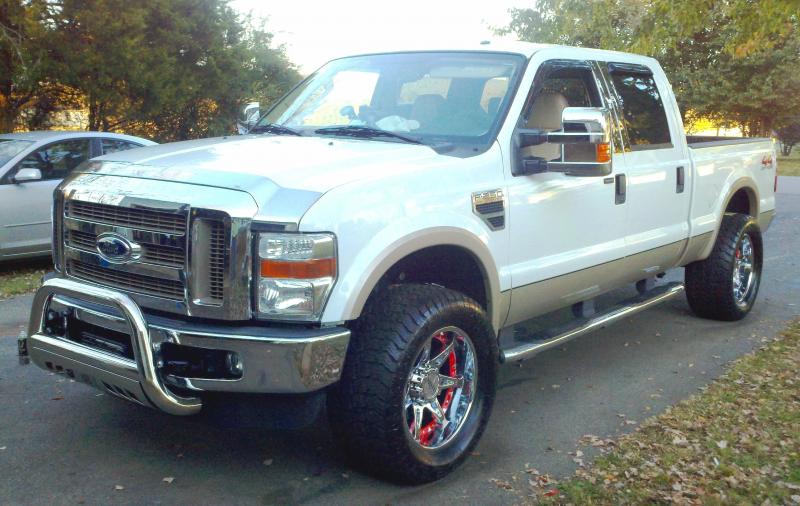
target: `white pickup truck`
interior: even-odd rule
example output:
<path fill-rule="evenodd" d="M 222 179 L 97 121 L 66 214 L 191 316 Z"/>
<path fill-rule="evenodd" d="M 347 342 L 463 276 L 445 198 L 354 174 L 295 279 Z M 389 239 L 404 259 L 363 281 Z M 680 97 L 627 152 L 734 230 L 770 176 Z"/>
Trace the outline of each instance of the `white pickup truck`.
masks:
<path fill-rule="evenodd" d="M 774 216 L 775 146 L 770 139 L 687 138 L 671 87 L 657 60 L 632 54 L 546 45 L 481 43 L 470 47 L 360 55 L 331 61 L 294 88 L 244 135 L 163 145 L 107 155 L 86 163 L 56 189 L 54 209 L 55 271 L 35 296 L 28 335 L 20 338 L 20 353 L 41 367 L 90 384 L 110 394 L 176 415 L 196 414 L 210 392 L 327 396 L 327 411 L 342 444 L 359 467 L 397 481 L 418 483 L 438 479 L 462 462 L 476 444 L 490 416 L 499 364 L 519 360 L 684 292 L 697 316 L 736 321 L 749 313 L 757 296 L 763 259 L 762 236 Z M 573 319 L 535 335 L 499 336 L 505 327 L 572 308 Z M 595 303 L 629 283 L 639 294 L 612 305 Z M 665 271 L 684 266 L 685 284 L 658 281 Z"/>

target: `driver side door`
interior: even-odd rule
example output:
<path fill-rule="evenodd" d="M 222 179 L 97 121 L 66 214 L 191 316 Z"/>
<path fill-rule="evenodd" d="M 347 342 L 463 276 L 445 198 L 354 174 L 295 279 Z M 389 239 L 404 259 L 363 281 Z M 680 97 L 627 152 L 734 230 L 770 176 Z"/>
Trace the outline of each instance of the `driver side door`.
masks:
<path fill-rule="evenodd" d="M 511 230 L 510 260 L 512 284 L 511 306 L 506 325 L 511 325 L 556 309 L 589 299 L 609 289 L 619 277 L 620 260 L 625 256 L 627 209 L 624 198 L 624 176 L 616 147 L 621 146 L 615 130 L 612 142 L 612 173 L 605 176 L 577 176 L 554 172 L 511 176 L 508 188 Z M 552 131 L 561 129 L 561 114 L 565 107 L 609 107 L 607 92 L 598 79 L 593 65 L 586 61 L 550 60 L 539 66 L 517 127 Z M 583 146 L 547 143 L 525 148 L 511 148 L 512 164 L 521 164 L 527 159 L 551 161 L 581 161 Z"/>
<path fill-rule="evenodd" d="M 51 214 L 53 191 L 63 178 L 81 163 L 91 157 L 93 148 L 92 139 L 86 138 L 54 142 L 34 150 L 7 172 L 0 181 L 0 259 L 47 254 L 51 249 Z M 14 182 L 14 176 L 22 168 L 40 170 L 42 177 L 39 181 Z"/>

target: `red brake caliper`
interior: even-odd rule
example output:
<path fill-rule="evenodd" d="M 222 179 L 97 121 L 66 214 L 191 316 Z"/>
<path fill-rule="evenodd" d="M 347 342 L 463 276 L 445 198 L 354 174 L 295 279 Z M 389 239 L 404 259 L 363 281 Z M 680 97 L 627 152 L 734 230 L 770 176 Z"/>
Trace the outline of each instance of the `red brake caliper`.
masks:
<path fill-rule="evenodd" d="M 429 445 L 439 424 L 433 419 L 420 430 L 420 442 L 424 445 Z M 445 415 L 451 403 L 454 393 L 454 387 L 446 390 L 444 399 L 440 403 L 442 411 Z M 457 372 L 455 346 L 449 356 L 448 364 L 449 368 L 449 375 L 456 378 Z M 447 344 L 445 335 L 442 333 L 433 338 L 441 342 L 443 349 Z M 453 340 L 457 339 L 454 335 Z"/>

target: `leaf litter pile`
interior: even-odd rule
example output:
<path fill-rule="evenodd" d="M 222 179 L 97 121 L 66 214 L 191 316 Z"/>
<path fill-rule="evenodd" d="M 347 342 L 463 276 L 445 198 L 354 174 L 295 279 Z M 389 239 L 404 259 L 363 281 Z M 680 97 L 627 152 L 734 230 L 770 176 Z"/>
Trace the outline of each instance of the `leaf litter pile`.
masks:
<path fill-rule="evenodd" d="M 800 322 L 795 322 L 777 338 L 764 347 L 735 361 L 726 373 L 700 393 L 646 421 L 632 434 L 613 440 L 587 435 L 579 441 L 583 446 L 599 449 L 601 454 L 589 468 L 584 468 L 581 450 L 571 453 L 580 467 L 573 477 L 560 483 L 527 467 L 525 471 L 529 476 L 525 501 L 533 503 L 578 504 L 641 504 L 645 503 L 714 504 L 800 504 Z"/>

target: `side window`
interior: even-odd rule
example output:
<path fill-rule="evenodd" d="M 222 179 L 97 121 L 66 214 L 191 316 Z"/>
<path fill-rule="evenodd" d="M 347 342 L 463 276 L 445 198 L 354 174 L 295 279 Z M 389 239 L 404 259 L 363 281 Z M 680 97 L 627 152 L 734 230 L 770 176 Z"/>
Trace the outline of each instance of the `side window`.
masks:
<path fill-rule="evenodd" d="M 625 126 L 633 151 L 648 149 L 656 149 L 672 147 L 668 122 L 662 100 L 652 75 L 648 74 L 622 71 L 613 71 L 611 74 L 614 85 L 621 102 Z"/>
<path fill-rule="evenodd" d="M 107 154 L 142 147 L 138 144 L 132 142 L 114 139 L 103 138 L 101 139 L 102 153 Z"/>
<path fill-rule="evenodd" d="M 602 107 L 602 103 L 592 70 L 583 66 L 567 67 L 542 68 L 545 76 L 533 93 L 527 109 L 519 123 L 526 128 L 550 131 L 561 130 L 563 110 L 568 107 Z M 594 146 L 579 144 L 563 144 L 556 144 L 547 143 L 539 145 L 523 148 L 520 153 L 523 158 L 542 158 L 548 161 L 560 160 L 573 162 L 594 161 L 596 155 Z"/>
<path fill-rule="evenodd" d="M 57 142 L 46 146 L 35 151 L 23 159 L 17 168 L 30 168 L 39 169 L 42 174 L 42 180 L 62 179 L 84 161 L 90 159 L 90 139 L 85 139 Z"/>

